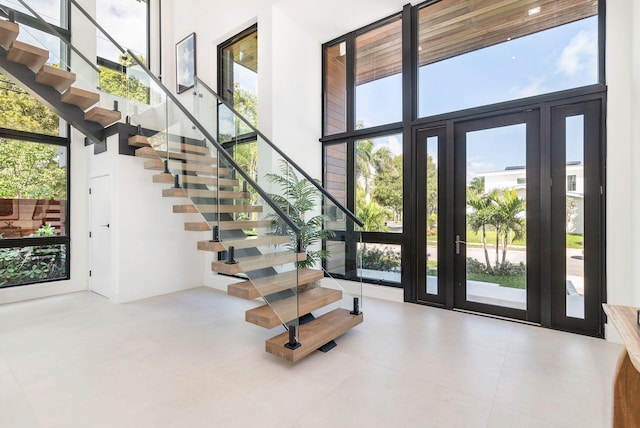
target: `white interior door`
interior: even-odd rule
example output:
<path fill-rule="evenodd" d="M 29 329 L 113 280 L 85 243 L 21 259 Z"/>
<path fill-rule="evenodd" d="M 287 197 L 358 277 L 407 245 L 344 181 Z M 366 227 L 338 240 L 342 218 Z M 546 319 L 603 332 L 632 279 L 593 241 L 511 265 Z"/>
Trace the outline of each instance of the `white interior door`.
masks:
<path fill-rule="evenodd" d="M 111 207 L 112 203 L 111 182 L 111 175 L 96 177 L 90 179 L 90 197 L 89 195 L 91 216 L 90 227 L 90 289 L 95 292 L 111 299 L 113 293 L 112 284 L 111 241 Z"/>

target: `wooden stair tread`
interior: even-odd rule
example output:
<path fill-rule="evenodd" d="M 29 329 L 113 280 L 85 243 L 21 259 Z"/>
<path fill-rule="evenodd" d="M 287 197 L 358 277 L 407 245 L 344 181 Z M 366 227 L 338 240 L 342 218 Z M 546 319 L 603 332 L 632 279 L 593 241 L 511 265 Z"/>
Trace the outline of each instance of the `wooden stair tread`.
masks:
<path fill-rule="evenodd" d="M 25 65 L 35 73 L 37 73 L 47 61 L 49 57 L 49 53 L 47 50 L 16 40 L 14 40 L 11 45 L 7 54 L 7 59 L 13 62 Z"/>
<path fill-rule="evenodd" d="M 353 315 L 346 309 L 338 308 L 311 321 L 298 327 L 298 339 L 301 344 L 301 346 L 293 350 L 283 347 L 288 341 L 288 332 L 286 331 L 266 341 L 265 348 L 267 352 L 291 362 L 295 362 L 308 355 L 318 348 L 330 341 L 335 339 L 357 325 L 363 322 L 363 314 Z"/>
<path fill-rule="evenodd" d="M 288 298 L 271 302 L 262 306 L 245 311 L 245 321 L 270 329 L 293 320 L 342 299 L 342 291 L 320 287 L 315 287 Z"/>
<path fill-rule="evenodd" d="M 100 107 L 94 107 L 86 112 L 84 116 L 85 120 L 94 122 L 98 123 L 104 127 L 106 127 L 120 120 L 123 114 L 119 111 L 110 110 Z"/>
<path fill-rule="evenodd" d="M 148 139 L 143 135 L 134 135 L 128 138 L 128 145 L 134 147 L 150 147 L 150 145 Z"/>
<path fill-rule="evenodd" d="M 237 264 L 227 264 L 225 260 L 215 261 L 211 263 L 211 269 L 216 272 L 230 275 L 249 272 L 265 268 L 291 263 L 295 261 L 301 261 L 306 259 L 306 252 L 297 253 L 295 258 L 292 252 L 282 252 L 243 257 L 236 257 Z"/>
<path fill-rule="evenodd" d="M 179 175 L 179 180 L 180 184 L 201 184 L 215 186 L 219 185 L 233 187 L 239 186 L 240 182 L 234 179 L 228 179 L 212 177 L 205 177 L 185 175 Z M 174 175 L 162 173 L 153 176 L 153 183 L 174 183 Z M 168 177 L 172 177 L 169 181 Z"/>
<path fill-rule="evenodd" d="M 72 72 L 53 67 L 45 64 L 36 75 L 36 82 L 50 86 L 56 89 L 58 92 L 63 93 L 76 81 L 76 74 Z"/>
<path fill-rule="evenodd" d="M 210 222 L 185 222 L 185 231 L 210 231 L 214 226 L 218 225 L 221 230 L 238 230 L 270 227 L 274 224 L 272 220 L 245 220 L 241 221 L 232 221 Z"/>
<path fill-rule="evenodd" d="M 175 184 L 175 179 L 173 175 L 168 173 L 160 173 L 162 174 L 157 174 L 152 177 L 152 182 L 155 183 Z"/>
<path fill-rule="evenodd" d="M 153 159 L 166 159 L 168 154 L 169 159 L 173 159 L 186 160 L 194 162 L 214 164 L 216 162 L 216 158 L 209 156 L 198 154 L 194 154 L 171 151 L 155 150 L 151 147 L 141 147 L 135 151 L 135 156 Z"/>
<path fill-rule="evenodd" d="M 244 239 L 226 240 L 222 242 L 198 241 L 197 246 L 198 250 L 214 252 L 227 251 L 228 248 L 232 246 L 236 249 L 240 249 L 253 248 L 257 247 L 290 243 L 292 239 L 288 236 L 268 235 L 258 236 L 245 237 Z"/>
<path fill-rule="evenodd" d="M 187 161 L 175 160 L 169 160 L 169 168 L 172 170 L 180 170 L 184 172 L 194 172 L 205 173 L 211 175 L 215 175 L 219 172 L 216 166 L 198 163 L 191 163 Z M 151 159 L 144 162 L 144 168 L 150 170 L 164 170 L 164 159 Z M 229 168 L 220 168 L 219 171 L 220 175 L 225 175 L 229 174 Z"/>
<path fill-rule="evenodd" d="M 186 198 L 189 197 L 210 198 L 215 199 L 218 197 L 221 199 L 249 199 L 250 195 L 249 192 L 230 191 L 222 191 L 199 189 L 172 188 L 168 189 L 163 189 L 163 197 L 182 197 Z"/>
<path fill-rule="evenodd" d="M 75 105 L 82 110 L 86 110 L 100 101 L 100 97 L 99 93 L 93 92 L 78 88 L 72 86 L 62 94 L 61 101 L 67 104 Z"/>
<path fill-rule="evenodd" d="M 170 149 L 181 151 L 179 152 L 195 154 L 202 156 L 206 156 L 211 154 L 210 149 L 206 146 L 200 146 L 186 143 L 170 141 L 169 144 Z"/>
<path fill-rule="evenodd" d="M 18 24 L 7 20 L 0 20 L 0 45 L 6 50 L 8 50 L 13 42 L 17 37 L 19 33 L 19 28 Z"/>
<path fill-rule="evenodd" d="M 183 205 L 173 205 L 173 213 L 239 213 L 260 212 L 264 211 L 262 206 L 250 205 L 206 204 L 185 204 Z"/>
<path fill-rule="evenodd" d="M 297 281 L 298 286 L 307 284 L 324 279 L 324 273 L 322 270 L 308 269 L 298 269 L 266 277 L 229 284 L 227 288 L 227 293 L 232 296 L 250 300 L 265 296 L 291 288 L 295 286 Z"/>

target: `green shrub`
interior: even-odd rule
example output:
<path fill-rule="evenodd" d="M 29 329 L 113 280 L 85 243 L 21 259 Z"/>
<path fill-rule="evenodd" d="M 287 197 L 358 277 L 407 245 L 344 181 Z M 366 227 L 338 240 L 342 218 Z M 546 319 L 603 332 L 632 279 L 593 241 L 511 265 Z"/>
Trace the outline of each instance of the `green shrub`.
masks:
<path fill-rule="evenodd" d="M 401 262 L 401 258 L 400 254 L 387 247 L 381 249 L 376 247 L 374 248 L 366 248 L 358 250 L 358 257 L 362 256 L 362 268 L 365 269 L 394 272 L 399 270 Z"/>

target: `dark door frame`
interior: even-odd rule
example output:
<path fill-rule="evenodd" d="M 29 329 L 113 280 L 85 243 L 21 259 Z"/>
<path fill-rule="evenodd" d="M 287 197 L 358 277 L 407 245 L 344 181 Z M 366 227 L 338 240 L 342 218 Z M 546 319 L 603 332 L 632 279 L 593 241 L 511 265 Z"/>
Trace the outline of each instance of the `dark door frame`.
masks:
<path fill-rule="evenodd" d="M 559 278 L 556 267 L 551 263 L 551 237 L 537 249 L 538 254 L 537 261 L 529 262 L 528 271 L 537 270 L 537 276 L 528 277 L 528 282 L 536 281 L 539 285 L 537 296 L 528 295 L 528 302 L 538 306 L 539 310 L 525 319 L 507 314 L 498 315 L 535 323 L 545 327 L 603 338 L 603 326 L 604 318 L 600 305 L 606 302 L 606 255 L 605 251 L 606 239 L 606 182 L 605 178 L 606 152 L 606 89 L 581 94 L 576 92 L 553 96 L 537 97 L 529 104 L 509 105 L 502 109 L 487 107 L 431 121 L 419 121 L 412 126 L 410 148 L 410 179 L 413 197 L 408 208 L 412 218 L 408 247 L 413 249 L 411 263 L 415 277 L 411 278 L 405 288 L 405 301 L 454 309 L 454 277 L 453 260 L 446 257 L 454 253 L 454 224 L 445 217 L 452 217 L 454 210 L 454 165 L 459 154 L 454 151 L 454 129 L 461 124 L 520 114 L 538 114 L 537 125 L 539 142 L 534 153 L 530 146 L 527 153 L 528 159 L 537 159 L 539 180 L 536 184 L 527 175 L 527 186 L 536 186 L 534 198 L 538 197 L 539 212 L 535 215 L 527 213 L 528 223 L 535 217 L 537 231 L 529 231 L 532 224 L 528 224 L 528 233 L 537 233 L 548 237 L 552 236 L 552 218 L 565 218 L 565 213 L 557 214 L 565 208 L 556 206 L 552 213 L 552 152 L 555 141 L 565 130 L 559 128 L 554 117 L 564 113 L 563 117 L 585 112 L 585 138 L 591 138 L 591 143 L 585 151 L 585 162 L 598 180 L 588 192 L 587 197 L 599 194 L 598 198 L 591 198 L 584 210 L 598 215 L 591 220 L 591 230 L 597 232 L 597 237 L 587 237 L 585 251 L 591 251 L 594 257 L 588 263 L 590 271 L 585 273 L 595 282 L 591 286 L 592 293 L 585 297 L 586 319 L 564 319 L 559 316 L 558 303 L 552 304 L 552 282 L 554 277 Z M 429 298 L 419 292 L 419 288 L 426 284 L 422 278 L 424 258 L 419 252 L 424 250 L 424 237 L 425 225 L 421 223 L 419 211 L 424 209 L 425 196 L 420 194 L 423 189 L 418 185 L 427 174 L 418 153 L 425 135 L 443 135 L 439 156 L 439 244 L 438 271 L 439 281 L 444 281 L 444 297 Z M 564 239 L 561 247 L 564 255 Z M 559 181 L 565 182 L 564 175 Z"/>

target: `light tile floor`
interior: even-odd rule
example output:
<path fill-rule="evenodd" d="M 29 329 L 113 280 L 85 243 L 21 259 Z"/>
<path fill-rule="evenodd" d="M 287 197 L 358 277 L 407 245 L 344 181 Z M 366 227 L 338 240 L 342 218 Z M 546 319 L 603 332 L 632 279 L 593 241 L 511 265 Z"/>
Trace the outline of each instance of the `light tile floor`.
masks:
<path fill-rule="evenodd" d="M 365 322 L 338 339 L 338 347 L 326 354 L 317 352 L 293 366 L 264 352 L 264 340 L 275 333 L 244 322 L 244 310 L 256 305 L 205 287 L 128 304 L 114 305 L 98 295 L 86 292 L 0 306 L 0 427 L 329 427 L 610 427 L 611 381 L 621 346 L 591 338 L 499 320 L 416 305 L 369 299 L 364 300 Z"/>

